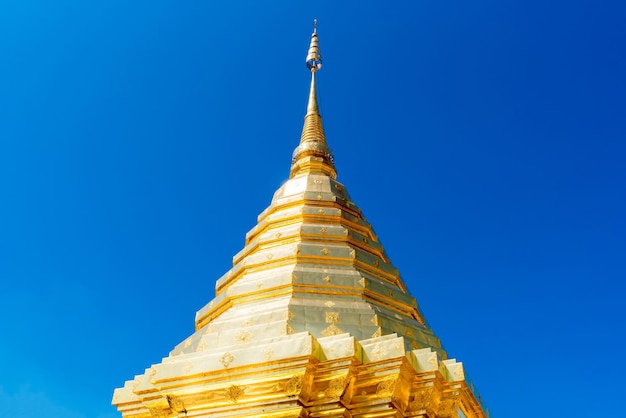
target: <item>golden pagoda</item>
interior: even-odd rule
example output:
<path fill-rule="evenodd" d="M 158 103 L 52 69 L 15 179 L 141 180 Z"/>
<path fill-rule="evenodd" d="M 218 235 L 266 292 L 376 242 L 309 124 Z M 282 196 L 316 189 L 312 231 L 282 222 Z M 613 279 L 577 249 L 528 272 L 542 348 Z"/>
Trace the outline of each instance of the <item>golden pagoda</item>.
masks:
<path fill-rule="evenodd" d="M 293 154 L 289 180 L 276 191 L 270 205 L 259 215 L 257 225 L 246 234 L 245 246 L 233 259 L 232 268 L 216 282 L 215 298 L 196 313 L 194 333 L 179 344 L 164 359 L 114 391 L 113 402 L 124 418 L 223 417 L 303 418 L 326 417 L 377 418 L 381 417 L 476 418 L 489 416 L 472 384 L 466 378 L 462 364 L 448 357 L 438 338 L 430 328 L 371 227 L 336 176 L 332 152 L 326 142 L 316 95 L 316 75 L 322 63 L 315 24 L 306 61 L 312 77 L 308 105 L 300 142 Z"/>

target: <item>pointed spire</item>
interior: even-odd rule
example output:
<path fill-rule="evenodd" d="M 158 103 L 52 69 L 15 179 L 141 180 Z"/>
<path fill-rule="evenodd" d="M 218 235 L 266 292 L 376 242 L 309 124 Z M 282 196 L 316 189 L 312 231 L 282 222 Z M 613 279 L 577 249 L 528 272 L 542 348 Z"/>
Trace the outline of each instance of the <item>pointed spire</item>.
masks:
<path fill-rule="evenodd" d="M 300 174 L 313 172 L 328 175 L 336 179 L 336 174 L 332 152 L 326 143 L 317 97 L 316 84 L 316 73 L 322 68 L 322 57 L 319 48 L 317 30 L 317 20 L 315 19 L 310 45 L 306 59 L 306 64 L 312 74 L 310 90 L 306 116 L 299 146 L 294 150 L 290 178 Z"/>

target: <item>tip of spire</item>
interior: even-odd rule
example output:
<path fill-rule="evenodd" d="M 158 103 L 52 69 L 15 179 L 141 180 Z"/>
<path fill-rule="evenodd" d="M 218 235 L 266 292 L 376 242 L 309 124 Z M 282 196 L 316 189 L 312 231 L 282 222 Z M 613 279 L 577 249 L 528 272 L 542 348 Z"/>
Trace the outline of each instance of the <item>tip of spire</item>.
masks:
<path fill-rule="evenodd" d="M 314 19 L 313 24 L 313 32 L 311 36 L 311 40 L 310 45 L 306 59 L 306 64 L 309 69 L 313 72 L 318 71 L 322 66 L 322 58 L 319 47 L 318 43 L 317 34 L 317 19 Z"/>
<path fill-rule="evenodd" d="M 290 178 L 299 174 L 312 173 L 324 174 L 336 179 L 336 174 L 332 152 L 326 143 L 322 122 L 317 101 L 316 82 L 316 72 L 322 67 L 322 59 L 319 48 L 317 30 L 317 19 L 314 19 L 310 45 L 305 63 L 311 72 L 311 84 L 307 109 L 300 144 L 294 151 L 292 159 L 292 164 Z"/>

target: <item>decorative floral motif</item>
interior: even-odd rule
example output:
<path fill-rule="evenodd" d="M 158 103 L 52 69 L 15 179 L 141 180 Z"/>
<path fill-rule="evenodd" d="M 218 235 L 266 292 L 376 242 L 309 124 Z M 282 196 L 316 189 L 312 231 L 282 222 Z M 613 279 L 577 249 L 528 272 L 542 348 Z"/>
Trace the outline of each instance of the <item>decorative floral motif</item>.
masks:
<path fill-rule="evenodd" d="M 397 380 L 395 377 L 391 377 L 384 380 L 378 384 L 377 389 L 376 396 L 381 399 L 390 397 L 394 392 Z"/>
<path fill-rule="evenodd" d="M 322 331 L 321 334 L 326 337 L 328 336 L 332 336 L 344 333 L 344 331 L 339 328 L 334 324 L 331 324 L 331 325 Z"/>
<path fill-rule="evenodd" d="M 303 375 L 294 375 L 285 383 L 285 387 L 284 391 L 287 396 L 294 396 L 300 393 L 303 385 Z"/>
<path fill-rule="evenodd" d="M 412 400 L 410 401 L 409 406 L 411 410 L 426 410 L 429 414 L 432 414 L 433 406 L 433 392 L 434 388 L 431 386 L 422 388 L 415 393 Z"/>
<path fill-rule="evenodd" d="M 244 394 L 245 388 L 243 388 L 238 385 L 231 385 L 226 391 L 226 398 L 228 398 L 231 402 L 236 403 Z"/>
<path fill-rule="evenodd" d="M 326 312 L 326 317 L 325 319 L 326 323 L 335 324 L 339 323 L 339 312 Z"/>
<path fill-rule="evenodd" d="M 344 392 L 346 380 L 346 376 L 340 376 L 330 381 L 328 386 L 324 393 L 326 397 L 333 398 L 339 397 Z"/>
<path fill-rule="evenodd" d="M 230 352 L 226 352 L 221 358 L 220 361 L 226 369 L 227 368 L 228 368 L 230 364 L 234 361 L 234 357 Z"/>
<path fill-rule="evenodd" d="M 238 334 L 234 339 L 235 344 L 236 343 L 245 343 L 250 341 L 253 337 L 253 335 L 249 332 L 245 330 L 241 330 Z"/>

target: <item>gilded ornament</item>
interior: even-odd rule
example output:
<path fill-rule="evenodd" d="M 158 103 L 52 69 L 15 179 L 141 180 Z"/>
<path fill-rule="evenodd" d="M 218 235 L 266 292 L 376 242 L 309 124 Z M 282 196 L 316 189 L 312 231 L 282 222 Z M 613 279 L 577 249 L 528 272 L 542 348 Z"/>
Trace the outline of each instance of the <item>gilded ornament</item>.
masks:
<path fill-rule="evenodd" d="M 380 263 L 378 260 L 374 260 L 374 265 L 375 267 L 379 267 Z"/>
<path fill-rule="evenodd" d="M 320 233 L 324 234 L 328 232 L 327 228 L 321 228 L 320 231 Z"/>
<path fill-rule="evenodd" d="M 206 350 L 208 348 L 208 344 L 205 340 L 201 340 L 196 349 L 196 352 L 198 352 Z"/>
<path fill-rule="evenodd" d="M 362 287 L 365 287 L 365 278 L 362 277 L 358 282 Z"/>
<path fill-rule="evenodd" d="M 396 385 L 397 380 L 394 376 L 394 378 L 388 378 L 379 383 L 377 387 L 376 396 L 381 399 L 390 397 L 393 393 Z"/>
<path fill-rule="evenodd" d="M 448 418 L 457 417 L 457 400 L 454 398 L 447 398 L 441 400 L 439 404 L 437 413 L 437 417 Z"/>
<path fill-rule="evenodd" d="M 335 305 L 335 303 L 334 302 L 329 300 L 330 301 L 325 302 L 324 304 L 325 306 L 331 308 L 329 307 L 334 307 Z"/>
<path fill-rule="evenodd" d="M 266 255 L 266 257 L 269 261 L 270 260 L 273 258 L 273 254 L 271 253 L 270 253 Z"/>
<path fill-rule="evenodd" d="M 231 402 L 236 403 L 244 394 L 245 388 L 243 388 L 238 385 L 232 385 L 227 389 L 226 390 L 226 398 L 228 398 Z"/>
<path fill-rule="evenodd" d="M 325 256 L 329 254 L 331 252 L 326 248 L 325 247 L 321 249 L 320 251 L 324 256 L 325 254 Z"/>
<path fill-rule="evenodd" d="M 344 333 L 344 331 L 343 331 L 334 324 L 331 324 L 330 326 L 323 330 L 322 330 L 321 334 L 326 337 L 331 336 L 338 335 Z"/>
<path fill-rule="evenodd" d="M 331 282 L 331 280 L 330 276 L 327 275 L 324 279 L 323 278 L 324 282 L 329 283 Z"/>
<path fill-rule="evenodd" d="M 380 328 L 379 328 L 372 334 L 371 338 L 377 338 L 381 336 L 382 334 L 382 332 Z"/>
<path fill-rule="evenodd" d="M 319 208 L 321 209 L 318 209 L 318 213 L 323 214 L 325 213 L 325 210 L 323 208 Z"/>
<path fill-rule="evenodd" d="M 319 179 L 315 179 L 314 182 L 316 184 L 322 184 L 322 180 Z"/>
<path fill-rule="evenodd" d="M 414 394 L 412 399 L 409 404 L 410 409 L 414 410 L 425 410 L 430 413 L 433 408 L 433 392 L 434 388 L 431 386 L 429 387 L 425 387 L 420 389 Z"/>
<path fill-rule="evenodd" d="M 286 334 L 289 335 L 294 334 L 295 332 L 295 330 L 291 325 L 287 324 L 286 327 Z"/>
<path fill-rule="evenodd" d="M 226 369 L 227 368 L 228 368 L 230 364 L 234 361 L 234 357 L 230 352 L 226 352 L 221 358 L 220 361 Z"/>
<path fill-rule="evenodd" d="M 281 232 L 277 232 L 275 235 L 275 238 L 278 239 L 282 236 L 282 233 Z"/>
<path fill-rule="evenodd" d="M 246 319 L 241 322 L 241 326 L 243 327 L 247 327 L 251 325 L 252 323 L 251 319 L 247 318 L 249 319 Z"/>
<path fill-rule="evenodd" d="M 325 396 L 330 398 L 334 398 L 338 397 L 344 392 L 346 380 L 345 376 L 342 376 L 335 378 L 329 382 L 328 388 L 324 391 Z"/>
<path fill-rule="evenodd" d="M 287 396 L 294 396 L 299 394 L 302 388 L 303 384 L 303 375 L 294 375 L 285 383 L 285 387 L 284 391 Z"/>
<path fill-rule="evenodd" d="M 337 312 L 326 312 L 326 317 L 325 319 L 326 323 L 335 324 L 339 323 L 339 313 Z"/>
<path fill-rule="evenodd" d="M 239 332 L 239 333 L 234 339 L 235 344 L 236 343 L 245 343 L 250 341 L 253 337 L 251 333 L 245 330 L 243 330 Z"/>
<path fill-rule="evenodd" d="M 167 399 L 169 405 L 172 410 L 178 413 L 187 413 L 184 403 L 180 398 L 173 395 L 169 395 L 168 394 Z"/>
<path fill-rule="evenodd" d="M 189 374 L 192 370 L 194 366 L 192 362 L 186 362 L 183 366 L 183 371 L 185 374 Z"/>

